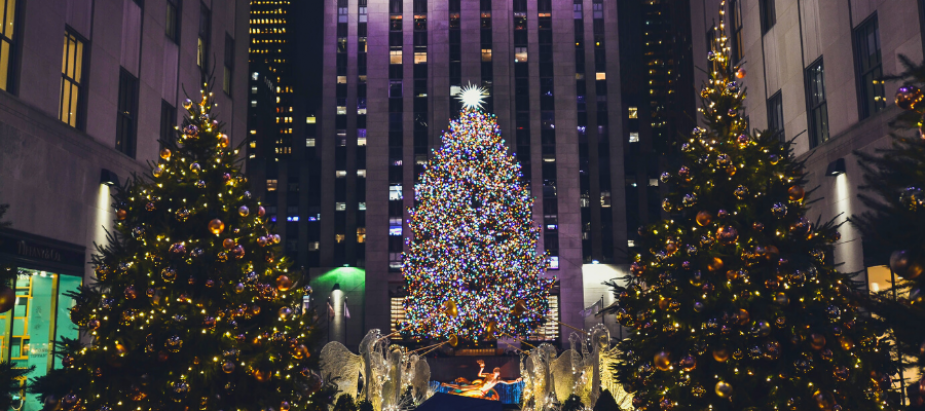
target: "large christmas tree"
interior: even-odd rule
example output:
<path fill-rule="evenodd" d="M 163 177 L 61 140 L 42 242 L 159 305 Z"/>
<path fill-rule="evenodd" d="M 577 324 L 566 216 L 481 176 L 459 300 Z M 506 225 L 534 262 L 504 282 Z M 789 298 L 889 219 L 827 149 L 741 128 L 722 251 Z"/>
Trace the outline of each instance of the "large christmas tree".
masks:
<path fill-rule="evenodd" d="M 888 321 L 899 350 L 908 365 L 918 367 L 920 374 L 925 368 L 925 328 L 909 324 L 925 324 L 925 254 L 925 139 L 922 134 L 923 116 L 925 112 L 925 96 L 921 88 L 925 86 L 925 65 L 915 64 L 901 56 L 907 72 L 895 78 L 905 82 L 897 91 L 895 99 L 897 106 L 907 110 L 892 123 L 892 144 L 887 148 L 879 149 L 874 153 L 856 152 L 861 166 L 865 171 L 866 192 L 859 196 L 869 210 L 861 215 L 851 217 L 852 222 L 862 231 L 865 241 L 865 257 L 871 261 L 888 262 L 892 272 L 899 277 L 893 288 L 875 294 L 873 310 Z M 909 395 L 912 404 L 918 407 L 925 406 L 925 383 L 910 384 Z"/>
<path fill-rule="evenodd" d="M 468 88 L 464 94 L 465 107 L 443 136 L 443 147 L 435 152 L 415 190 L 417 205 L 411 214 L 409 248 L 403 268 L 408 295 L 403 304 L 407 314 L 406 333 L 414 336 L 440 338 L 454 335 L 475 341 L 491 338 L 496 333 L 523 337 L 544 321 L 548 306 L 547 297 L 555 279 L 542 277 L 546 267 L 545 256 L 536 250 L 541 229 L 532 220 L 533 197 L 521 180 L 520 165 L 507 151 L 494 116 L 483 112 L 478 105 L 482 91 L 476 88 Z"/>
<path fill-rule="evenodd" d="M 633 405 L 642 410 L 833 410 L 881 410 L 891 408 L 885 390 L 890 389 L 892 369 L 888 343 L 877 338 L 882 335 L 857 306 L 852 278 L 835 270 L 831 255 L 838 234 L 832 223 L 813 223 L 806 218 L 803 163 L 793 160 L 790 142 L 782 142 L 771 132 L 749 132 L 743 116 L 745 90 L 737 79 L 745 78 L 745 70 L 731 66 L 724 28 L 720 23 L 709 54 L 710 78 L 700 93 L 704 128 L 697 128 L 682 145 L 682 165 L 674 172 L 662 174 L 662 181 L 673 186 L 662 205 L 672 218 L 640 229 L 642 246 L 625 284 L 615 290 L 620 303 L 616 311 L 620 323 L 631 331 L 630 337 L 619 344 L 622 363 L 617 366 L 617 378 L 634 397 Z"/>
<path fill-rule="evenodd" d="M 82 410 L 302 410 L 316 407 L 308 394 L 319 388 L 321 382 L 311 371 L 314 359 L 309 341 L 313 334 L 311 314 L 303 310 L 304 280 L 298 271 L 290 270 L 277 245 L 280 237 L 269 230 L 266 211 L 246 187 L 246 180 L 236 164 L 238 150 L 229 148 L 229 136 L 222 132 L 223 123 L 214 117 L 211 93 L 205 90 L 201 102 L 184 101 L 186 115 L 176 143 L 167 141 L 150 176 L 138 176 L 114 194 L 117 222 L 107 245 L 99 247 L 93 262 L 98 282 L 80 289 L 71 316 L 91 344 L 71 339 L 58 346 L 61 368 L 36 381 L 33 389 L 41 394 L 47 409 Z"/>

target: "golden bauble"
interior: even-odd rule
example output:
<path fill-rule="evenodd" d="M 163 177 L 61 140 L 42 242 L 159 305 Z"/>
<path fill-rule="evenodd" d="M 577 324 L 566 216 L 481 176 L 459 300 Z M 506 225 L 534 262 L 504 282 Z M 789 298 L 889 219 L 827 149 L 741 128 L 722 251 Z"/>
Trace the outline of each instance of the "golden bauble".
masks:
<path fill-rule="evenodd" d="M 125 220 L 127 216 L 127 211 L 124 209 L 120 209 L 116 211 L 116 216 L 118 220 Z"/>
<path fill-rule="evenodd" d="M 915 110 L 916 106 L 923 101 L 924 96 L 922 90 L 914 86 L 909 85 L 900 87 L 897 89 L 895 97 L 895 102 L 897 106 L 905 110 Z"/>
<path fill-rule="evenodd" d="M 497 321 L 493 320 L 491 320 L 486 324 L 485 329 L 486 333 L 490 336 L 494 336 L 497 332 L 498 331 L 497 326 L 498 326 Z"/>
<path fill-rule="evenodd" d="M 235 240 L 231 238 L 227 238 L 223 240 L 222 245 L 225 249 L 232 249 L 235 245 Z"/>
<path fill-rule="evenodd" d="M 916 256 L 911 252 L 907 250 L 899 250 L 892 253 L 890 257 L 889 263 L 891 270 L 901 277 L 907 280 L 913 280 L 919 277 L 925 270 L 925 265 L 922 261 L 923 259 Z"/>
<path fill-rule="evenodd" d="M 287 401 L 282 401 L 280 405 L 280 411 L 289 411 L 291 408 L 291 404 Z"/>
<path fill-rule="evenodd" d="M 719 362 L 723 362 L 727 361 L 730 355 L 729 350 L 725 347 L 720 347 L 722 348 L 717 348 L 713 350 L 712 354 L 714 359 Z"/>
<path fill-rule="evenodd" d="M 255 379 L 259 382 L 264 383 L 270 380 L 272 374 L 268 371 L 260 370 L 256 370 L 255 369 L 254 374 Z"/>
<path fill-rule="evenodd" d="M 715 385 L 715 391 L 716 395 L 722 398 L 727 398 L 731 396 L 733 392 L 733 386 L 728 383 L 721 381 Z"/>
<path fill-rule="evenodd" d="M 738 79 L 742 79 L 746 77 L 746 70 L 744 67 L 740 67 L 736 72 L 735 77 Z"/>
<path fill-rule="evenodd" d="M 292 286 L 292 280 L 288 276 L 284 275 L 280 275 L 276 280 L 276 286 L 279 291 L 284 292 L 289 290 Z"/>
<path fill-rule="evenodd" d="M 724 263 L 721 259 L 717 257 L 713 257 L 712 260 L 707 263 L 707 269 L 712 272 L 715 272 L 720 270 L 724 267 Z"/>
<path fill-rule="evenodd" d="M 695 357 L 691 355 L 687 355 L 680 360 L 679 366 L 686 371 L 693 371 L 697 365 Z"/>
<path fill-rule="evenodd" d="M 170 158 L 171 156 L 171 151 L 167 148 L 165 147 L 160 150 L 159 154 L 161 158 L 166 160 Z"/>
<path fill-rule="evenodd" d="M 444 312 L 447 316 L 452 317 L 456 317 L 458 314 L 458 309 L 456 303 L 452 300 L 448 300 L 444 305 Z"/>
<path fill-rule="evenodd" d="M 820 350 L 824 348 L 826 343 L 826 339 L 823 334 L 814 333 L 810 335 L 810 339 L 811 347 L 815 350 Z"/>
<path fill-rule="evenodd" d="M 219 137 L 219 146 L 222 148 L 226 148 L 230 144 L 230 140 L 228 136 L 225 134 L 220 134 Z"/>
<path fill-rule="evenodd" d="M 164 171 L 163 167 L 159 166 L 157 166 L 153 169 L 152 170 L 152 175 L 156 178 L 160 177 L 164 172 Z"/>
<path fill-rule="evenodd" d="M 656 368 L 662 371 L 668 371 L 671 367 L 670 358 L 669 353 L 665 352 L 666 351 L 661 351 L 655 355 L 653 361 Z"/>
<path fill-rule="evenodd" d="M 512 313 L 516 316 L 519 316 L 523 314 L 527 309 L 526 303 L 523 299 L 518 299 L 515 303 L 514 308 L 512 309 Z"/>
<path fill-rule="evenodd" d="M 788 189 L 788 197 L 790 201 L 795 202 L 802 201 L 805 195 L 805 189 L 799 185 L 795 185 Z"/>
<path fill-rule="evenodd" d="M 225 227 L 224 223 L 219 219 L 213 219 L 208 223 L 208 227 L 209 229 L 214 235 L 218 235 L 222 233 Z"/>
<path fill-rule="evenodd" d="M 249 209 L 246 205 L 241 205 L 238 210 L 239 214 L 241 217 L 245 217 L 249 215 L 250 210 Z"/>
<path fill-rule="evenodd" d="M 730 226 L 725 226 L 719 228 L 716 233 L 716 237 L 717 241 L 725 245 L 731 245 L 738 239 L 738 235 L 737 231 L 734 227 Z"/>

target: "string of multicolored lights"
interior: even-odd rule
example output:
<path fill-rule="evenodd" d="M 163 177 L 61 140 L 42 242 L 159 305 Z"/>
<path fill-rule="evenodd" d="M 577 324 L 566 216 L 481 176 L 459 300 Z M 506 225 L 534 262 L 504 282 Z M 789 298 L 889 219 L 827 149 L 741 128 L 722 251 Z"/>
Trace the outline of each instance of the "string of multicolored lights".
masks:
<path fill-rule="evenodd" d="M 415 190 L 418 205 L 411 213 L 409 246 L 403 268 L 408 294 L 404 302 L 406 322 L 399 327 L 412 337 L 448 338 L 453 336 L 478 342 L 502 333 L 525 336 L 546 320 L 539 314 L 548 312 L 548 294 L 555 280 L 544 276 L 546 257 L 536 251 L 540 229 L 534 222 L 532 213 L 533 197 L 522 182 L 519 162 L 509 155 L 494 116 L 483 112 L 476 101 L 464 108 L 457 120 L 452 121 L 443 138 L 443 147 L 435 152 Z"/>

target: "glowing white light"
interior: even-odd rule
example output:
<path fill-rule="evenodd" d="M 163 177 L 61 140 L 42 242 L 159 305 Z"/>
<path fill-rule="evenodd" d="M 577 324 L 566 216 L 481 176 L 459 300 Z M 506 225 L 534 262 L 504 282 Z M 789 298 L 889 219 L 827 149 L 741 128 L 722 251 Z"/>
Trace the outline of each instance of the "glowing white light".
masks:
<path fill-rule="evenodd" d="M 462 103 L 464 109 L 473 109 L 480 108 L 484 102 L 484 98 L 487 97 L 487 92 L 485 88 L 471 84 L 467 84 L 461 91 L 458 98 Z"/>

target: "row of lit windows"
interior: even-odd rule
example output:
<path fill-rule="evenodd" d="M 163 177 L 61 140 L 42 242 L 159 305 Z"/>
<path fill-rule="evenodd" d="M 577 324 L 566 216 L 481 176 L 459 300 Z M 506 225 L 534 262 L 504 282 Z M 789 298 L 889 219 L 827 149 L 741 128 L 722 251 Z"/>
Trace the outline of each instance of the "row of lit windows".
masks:
<path fill-rule="evenodd" d="M 286 24 L 286 20 L 284 19 L 250 19 L 249 22 L 251 25 L 258 24 Z"/>
<path fill-rule="evenodd" d="M 286 33 L 285 27 L 281 28 L 272 28 L 259 29 L 251 28 L 249 31 L 250 34 L 282 34 Z"/>

